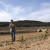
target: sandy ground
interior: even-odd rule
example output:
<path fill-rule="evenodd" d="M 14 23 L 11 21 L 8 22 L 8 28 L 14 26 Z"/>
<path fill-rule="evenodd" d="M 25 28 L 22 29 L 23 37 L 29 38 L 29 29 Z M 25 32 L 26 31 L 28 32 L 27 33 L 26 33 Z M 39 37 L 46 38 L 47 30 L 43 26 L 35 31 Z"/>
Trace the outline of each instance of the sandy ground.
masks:
<path fill-rule="evenodd" d="M 44 36 L 45 32 L 39 32 L 41 33 L 38 32 L 36 33 L 28 33 L 20 34 L 16 34 L 16 41 L 12 43 L 11 40 L 11 35 L 4 35 L 0 36 L 0 50 L 50 50 L 50 36 L 45 40 L 43 40 L 35 42 L 31 41 L 33 42 L 29 42 L 30 40 L 30 35 L 32 37 L 36 37 L 40 35 L 41 34 L 43 34 Z M 18 41 L 19 39 L 19 38 L 23 35 L 26 40 L 27 37 L 28 41 L 27 43 L 22 43 Z"/>
<path fill-rule="evenodd" d="M 37 32 L 33 33 L 26 33 L 16 34 L 15 36 L 16 38 L 16 42 L 23 34 L 24 38 L 28 38 L 28 40 L 30 36 L 33 37 L 40 36 L 41 34 L 44 35 L 46 33 L 44 32 Z M 9 41 L 11 41 L 11 34 L 9 35 L 0 35 L 0 42 Z"/>

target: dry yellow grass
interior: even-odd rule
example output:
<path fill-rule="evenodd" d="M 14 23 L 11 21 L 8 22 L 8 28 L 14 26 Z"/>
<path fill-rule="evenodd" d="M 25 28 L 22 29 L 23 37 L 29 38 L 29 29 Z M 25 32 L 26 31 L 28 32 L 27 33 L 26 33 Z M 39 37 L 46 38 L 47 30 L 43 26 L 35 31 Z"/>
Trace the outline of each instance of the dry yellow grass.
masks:
<path fill-rule="evenodd" d="M 40 34 L 44 35 L 46 33 L 44 32 L 33 32 L 35 33 L 31 32 L 33 33 L 28 33 L 16 34 L 16 41 L 12 43 L 11 40 L 11 35 L 4 35 L 0 36 L 0 43 L 1 47 L 0 45 L 0 50 L 50 50 L 50 37 L 49 35 L 48 39 L 43 40 L 43 39 L 40 41 L 33 42 L 32 40 L 37 40 L 38 38 L 38 41 L 40 37 L 38 37 L 42 35 Z M 28 40 L 24 43 L 23 44 L 19 41 L 18 41 L 23 34 L 25 40 L 26 39 Z M 50 29 L 49 32 L 50 34 Z M 2 45 L 3 45 L 3 46 L 2 47 Z"/>

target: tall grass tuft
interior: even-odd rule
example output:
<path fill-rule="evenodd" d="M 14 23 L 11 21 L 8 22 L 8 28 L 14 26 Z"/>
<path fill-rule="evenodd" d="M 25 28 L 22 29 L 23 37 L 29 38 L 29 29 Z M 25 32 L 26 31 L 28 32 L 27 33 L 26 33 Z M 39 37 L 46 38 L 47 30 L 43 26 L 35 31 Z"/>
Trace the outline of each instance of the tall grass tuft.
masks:
<path fill-rule="evenodd" d="M 1 44 L 0 42 L 0 46 L 3 46 L 2 42 Z"/>
<path fill-rule="evenodd" d="M 22 35 L 19 40 L 21 42 L 25 42 L 27 40 L 25 40 L 23 35 Z"/>

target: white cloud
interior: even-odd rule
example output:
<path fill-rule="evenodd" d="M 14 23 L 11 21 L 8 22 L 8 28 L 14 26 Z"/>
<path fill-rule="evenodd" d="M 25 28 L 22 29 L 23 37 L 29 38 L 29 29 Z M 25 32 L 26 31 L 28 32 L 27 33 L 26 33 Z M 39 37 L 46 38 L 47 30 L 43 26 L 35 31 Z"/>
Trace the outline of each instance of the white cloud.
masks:
<path fill-rule="evenodd" d="M 0 4 L 4 6 L 4 11 L 3 9 L 1 10 L 0 8 L 0 21 L 8 21 L 14 17 L 15 16 L 25 11 L 24 9 L 26 9 L 21 7 L 22 6 L 17 6 L 15 7 L 11 5 L 3 3 L 4 2 L 0 2 Z"/>
<path fill-rule="evenodd" d="M 30 7 L 26 8 L 22 8 L 21 6 L 15 6 L 17 7 L 7 4 L 6 4 L 2 2 L 0 2 L 0 4 L 2 4 L 3 5 L 5 10 L 0 10 L 0 21 L 8 21 L 14 18 L 15 15 L 16 17 L 16 19 L 13 19 L 16 20 L 17 19 L 18 20 L 28 20 L 26 19 L 33 20 L 38 20 L 46 22 L 44 21 L 49 22 L 50 22 L 50 3 L 41 3 L 40 6 L 41 10 L 36 10 L 38 11 L 30 12 L 32 11 L 32 7 L 28 8 Z M 23 15 L 20 16 L 20 13 L 23 13 Z M 28 14 L 25 15 L 26 12 Z M 24 16 L 25 16 L 25 17 L 24 18 Z M 17 18 L 18 17 L 18 19 Z"/>
<path fill-rule="evenodd" d="M 42 21 L 46 22 L 44 21 L 49 22 L 50 20 L 49 21 L 50 17 L 50 8 L 46 9 L 43 9 L 35 12 L 31 12 L 29 15 L 29 17 L 33 20 L 38 20 Z"/>
<path fill-rule="evenodd" d="M 24 8 L 18 7 L 11 7 L 11 9 L 14 14 L 18 14 L 24 12 Z"/>
<path fill-rule="evenodd" d="M 24 12 L 25 8 L 23 8 L 20 6 L 15 6 L 17 7 L 7 4 L 6 4 L 2 2 L 0 2 L 0 5 L 1 3 L 4 7 L 6 11 L 10 11 L 11 13 L 18 14 L 21 12 Z"/>
<path fill-rule="evenodd" d="M 7 21 L 11 20 L 11 15 L 4 11 L 1 11 L 0 14 L 0 21 Z"/>
<path fill-rule="evenodd" d="M 24 17 L 22 17 L 17 20 L 26 20 L 26 18 Z"/>
<path fill-rule="evenodd" d="M 45 2 L 46 3 L 42 3 L 41 6 L 46 8 L 50 7 L 50 1 L 49 3 Z"/>
<path fill-rule="evenodd" d="M 43 15 L 38 17 L 37 20 L 46 22 L 50 22 L 50 14 L 45 14 Z"/>
<path fill-rule="evenodd" d="M 28 16 L 30 20 L 36 20 L 46 22 L 50 22 L 50 3 L 41 3 L 40 6 L 40 10 L 39 10 L 32 12 L 29 13 Z"/>

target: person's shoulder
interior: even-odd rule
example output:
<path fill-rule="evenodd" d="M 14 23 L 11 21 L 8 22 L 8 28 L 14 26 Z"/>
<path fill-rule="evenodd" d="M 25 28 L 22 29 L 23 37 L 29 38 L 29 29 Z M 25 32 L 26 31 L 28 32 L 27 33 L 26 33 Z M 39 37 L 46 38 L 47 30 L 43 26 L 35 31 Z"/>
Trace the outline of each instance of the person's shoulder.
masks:
<path fill-rule="evenodd" d="M 12 25 L 11 21 L 9 24 L 10 25 Z"/>

